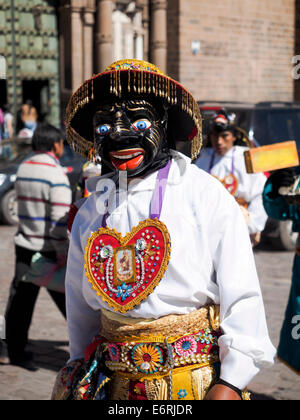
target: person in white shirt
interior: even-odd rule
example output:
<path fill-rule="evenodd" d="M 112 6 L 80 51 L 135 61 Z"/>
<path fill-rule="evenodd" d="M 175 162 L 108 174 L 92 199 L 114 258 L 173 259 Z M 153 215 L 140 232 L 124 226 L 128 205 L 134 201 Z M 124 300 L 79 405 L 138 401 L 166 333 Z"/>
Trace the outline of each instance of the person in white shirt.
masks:
<path fill-rule="evenodd" d="M 13 116 L 10 111 L 9 105 L 5 105 L 3 108 L 4 114 L 4 134 L 3 138 L 6 139 L 12 138 L 13 136 Z"/>
<path fill-rule="evenodd" d="M 71 98 L 67 112 L 67 138 L 74 149 L 92 159 L 100 154 L 102 165 L 102 176 L 87 180 L 88 197 L 80 201 L 72 226 L 66 281 L 66 299 L 71 358 L 59 373 L 51 399 L 189 400 L 194 399 L 223 400 L 237 400 L 249 398 L 244 389 L 263 366 L 272 366 L 275 350 L 268 335 L 263 302 L 247 228 L 238 204 L 219 182 L 191 163 L 191 159 L 174 150 L 174 138 L 190 140 L 193 159 L 199 155 L 202 142 L 200 110 L 194 98 L 179 84 L 166 76 L 152 64 L 136 60 L 124 60 L 113 64 L 102 73 L 85 83 Z M 126 270 L 121 268 L 126 256 Z"/>
<path fill-rule="evenodd" d="M 212 175 L 221 181 L 230 194 L 234 196 L 239 204 L 247 222 L 250 235 L 253 246 L 256 246 L 260 241 L 261 232 L 263 231 L 267 220 L 267 215 L 264 209 L 262 199 L 262 194 L 267 178 L 263 173 L 253 174 L 247 174 L 244 157 L 244 152 L 250 148 L 250 142 L 245 132 L 234 124 L 234 116 L 227 113 L 225 109 L 214 115 L 211 121 L 210 131 L 208 135 L 208 140 L 207 147 L 203 149 L 199 157 L 195 163 L 199 167 Z"/>

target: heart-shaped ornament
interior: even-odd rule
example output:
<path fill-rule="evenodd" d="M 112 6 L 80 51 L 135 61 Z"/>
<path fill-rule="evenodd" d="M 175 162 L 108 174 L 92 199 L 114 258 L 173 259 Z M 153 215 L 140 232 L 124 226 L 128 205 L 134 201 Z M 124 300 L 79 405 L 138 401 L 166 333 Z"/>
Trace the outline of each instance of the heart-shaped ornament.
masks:
<path fill-rule="evenodd" d="M 231 174 L 230 174 L 221 179 L 214 175 L 213 176 L 220 181 L 223 185 L 228 191 L 231 195 L 235 195 L 236 192 L 238 188 L 239 182 L 238 184 L 238 180 L 235 175 Z"/>
<path fill-rule="evenodd" d="M 222 180 L 221 181 L 224 186 L 228 191 L 231 195 L 234 195 L 236 192 L 238 188 L 238 181 L 234 174 L 229 174 Z"/>
<path fill-rule="evenodd" d="M 125 313 L 137 306 L 149 296 L 162 279 L 167 268 L 170 257 L 171 249 L 170 235 L 165 225 L 157 219 L 148 219 L 142 222 L 124 237 L 114 229 L 102 228 L 92 234 L 88 241 L 85 252 L 85 268 L 87 277 L 93 288 L 106 303 L 116 311 Z"/>

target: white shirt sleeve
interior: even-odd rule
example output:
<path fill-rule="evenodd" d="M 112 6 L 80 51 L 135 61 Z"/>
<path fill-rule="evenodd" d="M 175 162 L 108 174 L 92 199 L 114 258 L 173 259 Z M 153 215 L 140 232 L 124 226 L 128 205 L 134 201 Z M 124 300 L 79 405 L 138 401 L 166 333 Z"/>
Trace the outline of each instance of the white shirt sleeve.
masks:
<path fill-rule="evenodd" d="M 238 205 L 231 198 L 231 205 L 228 198 L 228 204 L 222 210 L 217 208 L 215 214 L 222 214 L 223 222 L 222 233 L 214 257 L 214 263 L 216 274 L 216 281 L 219 288 L 220 304 L 221 329 L 223 334 L 219 339 L 221 370 L 220 378 L 243 390 L 258 372 L 263 365 L 273 365 L 275 350 L 269 338 L 263 302 L 253 254 L 246 225 Z"/>
<path fill-rule="evenodd" d="M 83 279 L 85 278 L 84 259 L 84 253 L 81 247 L 79 217 L 76 217 L 73 224 L 67 265 L 66 282 L 66 303 L 68 326 L 69 337 L 70 357 L 69 362 L 84 357 L 84 351 L 88 345 L 92 342 L 93 338 L 100 332 L 100 322 L 101 316 L 99 310 L 94 310 L 86 301 L 83 294 Z"/>
<path fill-rule="evenodd" d="M 250 234 L 252 234 L 263 231 L 268 217 L 265 211 L 263 204 L 263 200 L 262 195 L 265 184 L 267 180 L 264 174 L 250 174 L 251 180 L 250 203 L 248 208 L 249 212 L 249 224 L 248 226 Z"/>

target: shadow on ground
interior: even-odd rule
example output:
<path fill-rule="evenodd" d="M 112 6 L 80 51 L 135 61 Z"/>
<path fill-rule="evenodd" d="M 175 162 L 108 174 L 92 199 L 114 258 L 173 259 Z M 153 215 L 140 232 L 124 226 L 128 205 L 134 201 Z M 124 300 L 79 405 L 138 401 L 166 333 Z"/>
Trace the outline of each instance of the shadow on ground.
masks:
<path fill-rule="evenodd" d="M 57 372 L 64 366 L 69 358 L 69 354 L 67 350 L 69 342 L 63 341 L 58 341 L 36 340 L 30 340 L 30 341 L 26 349 L 26 351 L 32 352 L 35 365 L 40 368 L 52 371 Z M 0 365 L 5 365 L 10 364 L 7 355 L 6 346 L 4 345 L 2 349 L 0 361 Z"/>
<path fill-rule="evenodd" d="M 35 340 L 31 340 L 28 346 L 28 350 L 32 352 L 34 356 L 34 361 L 37 366 L 47 370 L 51 370 L 57 372 L 64 366 L 69 358 L 69 354 L 67 350 L 69 343 L 64 341 L 57 341 Z"/>
<path fill-rule="evenodd" d="M 269 251 L 276 252 L 291 252 L 291 251 L 284 250 L 281 244 L 277 241 L 269 238 L 262 238 L 262 239 L 259 245 L 254 248 L 254 252 L 259 252 L 261 251 L 266 252 L 264 251 L 271 252 Z"/>
<path fill-rule="evenodd" d="M 263 394 L 255 393 L 250 390 L 249 391 L 251 395 L 251 399 L 252 401 L 263 400 L 276 400 L 275 398 L 268 395 Z"/>

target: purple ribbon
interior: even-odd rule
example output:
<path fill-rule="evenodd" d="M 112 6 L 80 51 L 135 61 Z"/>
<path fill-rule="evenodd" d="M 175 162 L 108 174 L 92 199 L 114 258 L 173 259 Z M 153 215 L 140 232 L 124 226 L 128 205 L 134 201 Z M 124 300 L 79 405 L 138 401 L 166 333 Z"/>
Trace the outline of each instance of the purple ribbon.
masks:
<path fill-rule="evenodd" d="M 159 170 L 156 182 L 156 184 L 153 196 L 151 203 L 150 212 L 150 218 L 153 219 L 155 218 L 160 219 L 162 208 L 168 177 L 171 165 L 171 161 L 169 161 L 167 165 L 163 168 Z"/>
<path fill-rule="evenodd" d="M 171 166 L 171 159 L 165 167 L 160 169 L 157 176 L 156 183 L 153 196 L 150 207 L 150 218 L 152 219 L 156 218 L 159 220 L 161 215 L 162 207 L 164 199 L 167 182 L 169 173 Z M 100 227 L 104 227 L 108 224 L 106 222 L 109 215 L 108 211 L 103 217 L 102 222 L 102 226 Z"/>

